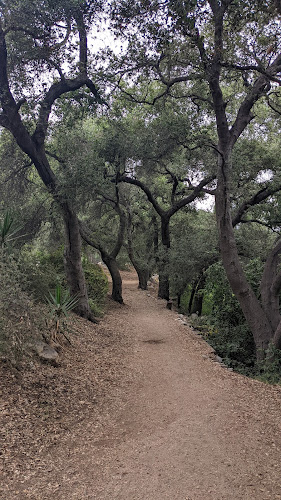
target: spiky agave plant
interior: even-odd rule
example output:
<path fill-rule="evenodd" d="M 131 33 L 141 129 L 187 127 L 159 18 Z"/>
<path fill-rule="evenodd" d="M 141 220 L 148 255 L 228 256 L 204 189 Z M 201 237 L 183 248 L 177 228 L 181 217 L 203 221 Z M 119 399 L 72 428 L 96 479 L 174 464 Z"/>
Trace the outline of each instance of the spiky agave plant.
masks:
<path fill-rule="evenodd" d="M 0 247 L 3 248 L 7 247 L 9 243 L 10 243 L 14 240 L 15 240 L 19 237 L 17 234 L 23 226 L 17 225 L 10 211 L 8 211 L 5 213 L 2 223 L 0 220 Z"/>
<path fill-rule="evenodd" d="M 52 340 L 57 341 L 60 333 L 64 336 L 69 340 L 64 333 L 63 328 L 68 317 L 68 313 L 75 308 L 79 301 L 78 295 L 70 296 L 69 291 L 64 290 L 60 284 L 56 284 L 55 293 L 53 294 L 49 291 L 49 297 L 45 297 L 50 308 L 50 314 L 51 318 L 54 323 L 54 329 L 51 336 Z"/>

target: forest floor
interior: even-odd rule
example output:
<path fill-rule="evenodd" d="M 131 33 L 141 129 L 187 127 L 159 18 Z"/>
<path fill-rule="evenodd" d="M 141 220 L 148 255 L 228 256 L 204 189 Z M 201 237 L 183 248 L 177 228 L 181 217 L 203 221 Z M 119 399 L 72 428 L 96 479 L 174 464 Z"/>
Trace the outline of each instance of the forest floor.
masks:
<path fill-rule="evenodd" d="M 156 298 L 154 293 L 137 290 L 136 276 L 132 273 L 123 273 L 125 306 L 110 302 L 107 314 L 97 326 L 80 319 L 73 319 L 72 346 L 64 345 L 59 366 L 40 365 L 37 361 L 27 370 L 18 375 L 1 366 L 1 413 L 0 432 L 6 443 L 1 447 L 0 500 L 48 500 L 116 500 L 274 500 L 281 499 L 280 467 L 281 463 L 281 387 L 267 385 L 244 377 L 228 370 L 216 362 L 211 348 L 189 327 L 181 323 L 176 312 L 167 310 L 165 302 Z"/>

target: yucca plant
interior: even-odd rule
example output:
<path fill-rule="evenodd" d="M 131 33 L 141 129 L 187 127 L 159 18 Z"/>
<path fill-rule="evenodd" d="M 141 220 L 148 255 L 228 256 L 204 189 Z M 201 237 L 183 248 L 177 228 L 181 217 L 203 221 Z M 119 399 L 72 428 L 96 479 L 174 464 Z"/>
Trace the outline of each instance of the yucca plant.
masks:
<path fill-rule="evenodd" d="M 8 244 L 20 237 L 17 234 L 20 230 L 22 226 L 16 224 L 14 218 L 8 210 L 5 214 L 2 223 L 0 220 L 0 246 L 3 248 L 8 246 Z"/>
<path fill-rule="evenodd" d="M 53 294 L 49 291 L 49 297 L 45 297 L 50 308 L 50 314 L 51 318 L 54 323 L 52 330 L 51 338 L 54 342 L 58 340 L 58 335 L 61 334 L 69 341 L 69 340 L 64 331 L 66 325 L 66 321 L 68 317 L 68 313 L 75 308 L 79 301 L 78 295 L 70 296 L 70 293 L 62 288 L 60 284 L 56 284 L 55 293 Z"/>

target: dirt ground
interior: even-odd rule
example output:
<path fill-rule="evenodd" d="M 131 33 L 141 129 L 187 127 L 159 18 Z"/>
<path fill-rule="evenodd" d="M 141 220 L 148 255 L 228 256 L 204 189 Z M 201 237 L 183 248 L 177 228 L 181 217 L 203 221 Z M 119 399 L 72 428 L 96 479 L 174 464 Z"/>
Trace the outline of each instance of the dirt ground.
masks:
<path fill-rule="evenodd" d="M 4 500 L 24 499 L 41 500 L 118 500 L 274 500 L 281 499 L 281 387 L 269 386 L 231 372 L 214 361 L 211 348 L 188 327 L 179 322 L 177 313 L 166 309 L 166 302 L 156 299 L 152 291 L 146 292 L 138 290 L 134 273 L 123 273 L 125 307 L 110 301 L 109 312 L 97 327 L 79 318 L 74 321 L 73 346 L 65 346 L 62 352 L 60 366 L 55 367 L 34 363 L 33 368 L 20 376 L 10 375 L 5 367 L 1 367 L 3 385 L 1 389 L 1 436 L 5 441 L 1 451 L 2 459 L 0 498 Z"/>

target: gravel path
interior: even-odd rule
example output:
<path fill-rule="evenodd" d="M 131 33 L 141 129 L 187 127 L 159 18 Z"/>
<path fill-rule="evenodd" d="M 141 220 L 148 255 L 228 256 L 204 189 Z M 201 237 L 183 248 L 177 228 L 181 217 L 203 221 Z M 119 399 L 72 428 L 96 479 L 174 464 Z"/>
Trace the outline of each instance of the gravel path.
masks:
<path fill-rule="evenodd" d="M 103 411 L 107 413 L 101 426 L 89 415 L 54 449 L 43 452 L 45 461 L 50 464 L 50 472 L 40 469 L 21 483 L 19 497 L 6 495 L 4 498 L 74 500 L 232 500 L 274 500 L 281 499 L 281 417 L 281 388 L 268 386 L 231 372 L 212 360 L 212 349 L 187 326 L 180 324 L 176 313 L 165 308 L 165 303 L 136 288 L 135 276 L 126 273 L 124 284 L 125 307 L 114 307 L 103 322 L 103 328 L 114 329 L 127 340 L 123 358 L 123 374 Z"/>

